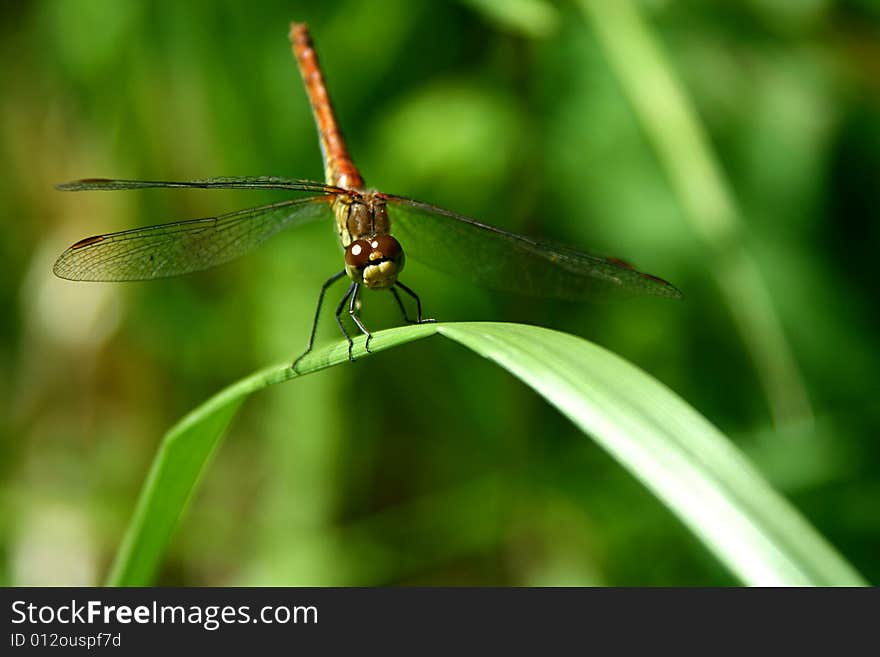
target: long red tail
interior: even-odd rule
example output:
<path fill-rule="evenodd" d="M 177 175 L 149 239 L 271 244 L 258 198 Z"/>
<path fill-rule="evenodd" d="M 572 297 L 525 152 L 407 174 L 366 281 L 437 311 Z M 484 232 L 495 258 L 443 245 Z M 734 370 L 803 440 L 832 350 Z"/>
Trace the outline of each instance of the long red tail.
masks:
<path fill-rule="evenodd" d="M 349 154 L 335 115 L 308 28 L 305 23 L 291 23 L 290 38 L 295 56 L 304 82 L 318 130 L 325 169 L 326 183 L 344 188 L 361 190 L 364 186 L 364 182 Z"/>

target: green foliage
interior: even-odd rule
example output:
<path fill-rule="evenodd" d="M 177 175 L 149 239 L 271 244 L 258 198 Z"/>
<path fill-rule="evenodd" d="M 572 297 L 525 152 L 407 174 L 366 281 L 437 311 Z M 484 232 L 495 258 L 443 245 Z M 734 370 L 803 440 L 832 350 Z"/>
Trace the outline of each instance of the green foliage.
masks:
<path fill-rule="evenodd" d="M 165 463 L 163 523 L 153 523 L 142 506 L 134 518 L 150 536 L 130 534 L 112 579 L 178 585 L 248 584 L 715 585 L 768 580 L 757 563 L 790 582 L 856 581 L 802 524 L 769 503 L 755 469 L 870 581 L 880 580 L 878 513 L 880 350 L 877 343 L 880 223 L 880 123 L 873 66 L 879 14 L 865 3 L 748 3 L 469 1 L 324 3 L 266 0 L 259 9 L 237 2 L 46 1 L 0 4 L 0 152 L 6 165 L 0 191 L 0 582 L 15 585 L 95 584 L 108 570 L 152 463 Z M 76 284 L 54 278 L 51 263 L 69 244 L 88 235 L 222 213 L 289 198 L 288 194 L 173 190 L 62 194 L 53 185 L 80 177 L 183 179 L 228 175 L 322 176 L 314 126 L 286 35 L 291 19 L 309 22 L 350 150 L 370 187 L 424 201 L 502 228 L 624 259 L 680 288 L 684 300 L 646 299 L 604 304 L 558 303 L 482 291 L 458 275 L 436 272 L 409 256 L 402 281 L 420 294 L 426 314 L 447 322 L 489 320 L 545 326 L 602 346 L 671 389 L 748 456 L 749 467 L 719 444 L 718 433 L 673 403 L 705 431 L 703 442 L 683 430 L 646 443 L 642 396 L 633 397 L 599 372 L 571 380 L 597 405 L 615 391 L 635 407 L 577 406 L 628 427 L 610 443 L 595 426 L 586 427 L 610 455 L 508 372 L 446 340 L 419 341 L 263 391 L 241 406 L 196 488 L 217 435 L 180 434 L 198 447 L 170 459 L 156 440 L 177 419 L 261 363 L 291 360 L 304 346 L 319 285 L 342 265 L 332 228 L 318 224 L 283 232 L 248 257 L 209 272 L 146 284 Z M 363 294 L 363 320 L 376 333 L 401 321 L 390 295 Z M 339 337 L 331 313 L 340 291 L 330 290 L 317 344 Z M 655 469 L 646 475 L 619 454 L 648 445 Z M 460 264 L 453 239 L 426 244 Z M 725 526 L 705 516 L 712 501 L 724 503 Z M 699 481 L 729 496 L 690 494 Z M 649 476 L 671 471 L 664 487 Z"/>
<path fill-rule="evenodd" d="M 402 327 L 377 333 L 371 342 L 372 351 L 377 352 L 437 333 L 465 346 L 518 376 L 606 449 L 672 509 L 708 547 L 747 585 L 859 585 L 863 580 L 795 511 L 765 483 L 738 451 L 720 432 L 666 387 L 610 352 L 576 337 L 538 327 L 493 323 L 452 323 Z M 310 353 L 293 372 L 289 364 L 266 368 L 230 386 L 190 413 L 167 433 L 143 489 L 136 512 L 107 583 L 121 586 L 149 585 L 172 532 L 222 434 L 241 402 L 249 395 L 265 387 L 348 361 L 347 344 L 340 343 Z"/>

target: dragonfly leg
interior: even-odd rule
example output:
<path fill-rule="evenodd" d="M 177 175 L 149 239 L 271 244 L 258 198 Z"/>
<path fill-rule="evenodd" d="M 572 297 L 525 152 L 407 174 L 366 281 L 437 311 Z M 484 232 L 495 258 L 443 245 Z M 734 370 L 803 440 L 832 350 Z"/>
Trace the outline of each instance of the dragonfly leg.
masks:
<path fill-rule="evenodd" d="M 416 301 L 417 307 L 417 319 L 414 321 L 410 320 L 407 314 L 404 306 L 397 292 L 393 287 L 391 290 L 403 314 L 405 321 L 416 324 L 437 322 L 432 318 L 422 318 L 422 308 L 419 296 L 412 290 L 400 282 L 398 281 L 395 285 L 399 287 Z"/>
<path fill-rule="evenodd" d="M 296 371 L 297 366 L 302 359 L 312 350 L 320 315 L 320 312 L 326 291 L 330 286 L 341 278 L 346 274 L 345 270 L 341 270 L 323 283 L 319 296 L 317 304 L 306 350 L 294 361 L 291 367 Z"/>
<path fill-rule="evenodd" d="M 412 324 L 417 323 L 417 321 L 410 319 L 408 315 L 405 307 L 399 294 L 392 286 L 391 291 L 395 299 L 404 319 L 407 323 Z"/>
<path fill-rule="evenodd" d="M 360 285 L 354 282 L 353 287 L 354 289 L 349 302 L 349 314 L 362 333 L 366 336 L 365 348 L 367 352 L 370 352 L 369 345 L 372 335 L 368 329 L 364 325 L 357 314 L 357 301 L 360 290 Z M 350 340 L 349 351 L 351 357 L 351 342 Z"/>
<path fill-rule="evenodd" d="M 350 299 L 354 299 L 358 284 L 353 282 L 349 287 L 337 306 L 335 314 L 336 319 L 336 323 L 348 342 L 348 355 L 349 361 L 354 361 L 352 353 L 353 345 L 353 341 L 342 321 L 341 315 L 346 303 Z"/>

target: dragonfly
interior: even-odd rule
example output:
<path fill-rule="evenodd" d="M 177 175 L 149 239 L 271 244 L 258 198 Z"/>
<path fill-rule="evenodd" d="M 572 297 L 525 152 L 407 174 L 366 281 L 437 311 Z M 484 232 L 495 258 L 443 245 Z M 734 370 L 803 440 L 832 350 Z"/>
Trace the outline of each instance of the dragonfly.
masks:
<path fill-rule="evenodd" d="M 390 290 L 406 322 L 418 324 L 435 320 L 423 317 L 420 296 L 399 280 L 407 255 L 438 269 L 468 279 L 486 288 L 529 296 L 576 301 L 651 295 L 679 299 L 681 292 L 664 279 L 639 271 L 620 258 L 602 257 L 547 241 L 513 233 L 424 202 L 367 188 L 349 153 L 333 109 L 307 24 L 292 22 L 289 36 L 317 127 L 324 166 L 325 182 L 269 176 L 204 178 L 180 182 L 89 178 L 58 185 L 60 191 L 117 190 L 172 188 L 286 190 L 311 194 L 211 217 L 178 221 L 88 237 L 76 242 L 61 254 L 52 269 L 59 278 L 80 281 L 124 281 L 160 279 L 208 269 L 246 254 L 281 231 L 308 223 L 333 219 L 338 240 L 344 252 L 344 267 L 322 284 L 306 350 L 293 364 L 294 368 L 312 349 L 325 295 L 333 284 L 347 276 L 349 284 L 335 310 L 336 324 L 347 341 L 349 360 L 353 360 L 353 340 L 342 319 L 345 311 L 366 339 L 364 347 L 367 352 L 372 335 L 360 318 L 361 290 Z M 411 320 L 399 291 L 415 301 L 417 315 Z"/>

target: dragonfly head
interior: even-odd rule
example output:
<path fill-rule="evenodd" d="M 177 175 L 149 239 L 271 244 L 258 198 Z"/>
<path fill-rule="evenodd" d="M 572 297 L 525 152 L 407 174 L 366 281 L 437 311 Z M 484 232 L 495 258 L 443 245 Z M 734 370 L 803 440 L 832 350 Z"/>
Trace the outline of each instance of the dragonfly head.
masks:
<path fill-rule="evenodd" d="M 394 285 L 405 264 L 405 258 L 403 250 L 399 242 L 393 237 L 387 233 L 353 241 L 345 250 L 345 268 L 348 275 L 351 279 L 372 289 L 388 289 Z"/>

